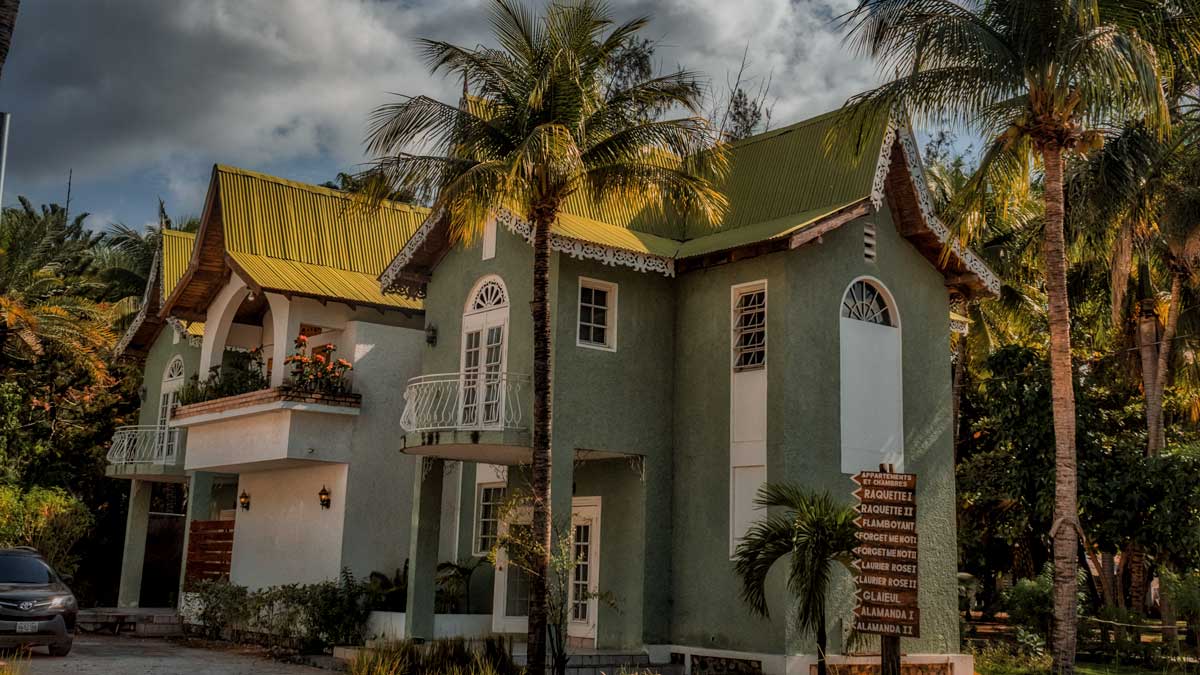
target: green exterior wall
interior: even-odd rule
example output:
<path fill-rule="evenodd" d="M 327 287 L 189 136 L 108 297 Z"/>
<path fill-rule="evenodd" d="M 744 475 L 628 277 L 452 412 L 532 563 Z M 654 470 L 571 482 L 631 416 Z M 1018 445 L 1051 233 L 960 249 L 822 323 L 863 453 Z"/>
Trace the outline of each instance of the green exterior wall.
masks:
<path fill-rule="evenodd" d="M 147 354 L 143 367 L 143 384 L 146 393 L 141 402 L 138 425 L 154 425 L 158 423 L 158 409 L 163 377 L 166 368 L 172 359 L 177 355 L 182 357 L 185 370 L 185 381 L 198 372 L 200 358 L 200 347 L 191 345 L 186 337 L 180 337 L 176 343 L 174 329 L 167 324 L 160 332 Z"/>
<path fill-rule="evenodd" d="M 617 606 L 600 608 L 597 647 L 622 648 L 659 644 L 778 654 L 813 653 L 812 639 L 789 628 L 790 603 L 780 577 L 772 580 L 771 619 L 754 618 L 743 603 L 729 557 L 730 355 L 730 286 L 765 279 L 768 286 L 767 472 L 770 481 L 788 481 L 831 492 L 851 504 L 852 482 L 840 472 L 839 306 L 846 287 L 859 276 L 874 276 L 893 294 L 901 322 L 906 470 L 919 474 L 922 638 L 904 642 L 909 653 L 957 652 L 956 557 L 947 291 L 941 273 L 895 230 L 887 206 L 880 212 L 844 226 L 803 247 L 682 274 L 673 279 L 554 254 L 552 263 L 551 310 L 554 321 L 553 507 L 562 514 L 572 495 L 602 497 L 600 592 L 611 595 Z M 494 273 L 503 279 L 510 295 L 507 371 L 531 374 L 531 248 L 501 227 L 494 259 L 482 261 L 478 245 L 451 250 L 440 263 L 428 287 L 426 321 L 438 329 L 438 345 L 426 348 L 422 371 L 427 374 L 459 371 L 462 312 L 470 290 L 479 277 Z M 577 293 L 580 275 L 618 284 L 617 351 L 611 352 L 576 346 Z M 851 609 L 851 579 L 839 572 L 829 607 L 831 647 L 840 652 Z M 462 471 L 460 558 L 470 553 L 474 511 L 474 464 Z M 489 611 L 493 576 L 487 568 L 477 573 L 472 584 L 472 611 Z M 863 226 L 868 220 L 877 224 L 877 259 L 869 263 L 863 257 Z M 510 484 L 520 484 L 525 473 L 510 472 Z"/>

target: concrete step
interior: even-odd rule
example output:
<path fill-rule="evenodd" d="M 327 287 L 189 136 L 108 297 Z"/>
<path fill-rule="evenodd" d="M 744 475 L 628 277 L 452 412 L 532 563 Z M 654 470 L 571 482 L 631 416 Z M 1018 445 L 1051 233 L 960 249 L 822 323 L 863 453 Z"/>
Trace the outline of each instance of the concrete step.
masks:
<path fill-rule="evenodd" d="M 80 629 L 86 632 L 130 633 L 146 637 L 163 637 L 183 634 L 182 621 L 174 609 L 162 608 L 95 608 L 80 611 L 77 617 L 77 624 Z"/>

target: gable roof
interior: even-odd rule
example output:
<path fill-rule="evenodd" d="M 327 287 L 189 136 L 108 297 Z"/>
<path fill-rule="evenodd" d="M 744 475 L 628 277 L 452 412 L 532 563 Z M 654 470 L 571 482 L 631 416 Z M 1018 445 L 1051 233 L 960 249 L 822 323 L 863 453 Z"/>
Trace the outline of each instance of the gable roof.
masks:
<path fill-rule="evenodd" d="M 730 147 L 730 171 L 722 186 L 730 205 L 721 222 L 713 226 L 658 212 L 638 212 L 620 205 L 600 207 L 580 194 L 571 196 L 551 231 L 551 247 L 570 255 L 668 275 L 737 258 L 797 246 L 883 206 L 886 191 L 899 228 L 956 285 L 973 292 L 997 293 L 1000 281 L 976 255 L 955 242 L 933 212 L 913 134 L 897 117 L 881 121 L 862 135 L 861 144 L 829 142 L 845 111 L 838 110 L 739 141 Z M 421 298 L 427 278 L 450 245 L 443 219 L 431 216 L 379 276 L 383 291 Z M 531 226 L 516 214 L 501 212 L 497 221 L 530 241 Z"/>
<path fill-rule="evenodd" d="M 118 358 L 124 354 L 140 357 L 147 351 L 160 332 L 165 322 L 158 313 L 164 299 L 178 283 L 183 274 L 194 245 L 195 234 L 177 230 L 161 230 L 160 235 L 160 249 L 156 251 L 139 310 L 113 351 Z M 203 332 L 203 323 L 194 322 L 185 326 L 178 327 L 191 336 L 201 336 Z"/>
<path fill-rule="evenodd" d="M 427 209 L 387 201 L 375 209 L 356 203 L 347 193 L 223 165 L 215 165 L 200 230 L 180 282 L 168 294 L 160 313 L 194 321 L 203 320 L 208 303 L 234 270 L 254 289 L 387 309 L 409 311 L 421 309 L 420 301 L 382 294 L 375 280 L 395 251 L 402 247 L 428 214 Z"/>

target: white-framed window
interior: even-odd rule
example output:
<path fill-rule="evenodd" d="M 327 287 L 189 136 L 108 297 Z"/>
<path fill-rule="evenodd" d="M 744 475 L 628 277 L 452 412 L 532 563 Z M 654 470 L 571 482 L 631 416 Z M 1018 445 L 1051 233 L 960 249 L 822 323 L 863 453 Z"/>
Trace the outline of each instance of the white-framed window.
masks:
<path fill-rule="evenodd" d="M 617 329 L 617 308 L 618 288 L 616 284 L 586 277 L 579 277 L 579 297 L 577 339 L 578 346 L 611 351 L 616 351 Z"/>
<path fill-rule="evenodd" d="M 488 275 L 477 282 L 465 305 L 462 326 L 461 378 L 458 404 L 460 425 L 468 427 L 501 428 L 504 423 L 504 388 L 507 326 L 509 315 L 509 300 L 504 282 L 496 275 Z"/>
<path fill-rule="evenodd" d="M 178 392 L 184 384 L 186 372 L 182 357 L 174 356 L 165 368 L 160 390 L 160 396 L 157 425 L 161 427 L 167 427 L 173 408 L 178 404 Z M 175 435 L 161 430 L 156 437 L 156 459 L 163 460 L 173 458 L 177 449 Z"/>
<path fill-rule="evenodd" d="M 869 277 L 860 277 L 849 284 L 842 296 L 839 310 L 841 454 L 841 471 L 845 474 L 877 469 L 880 464 L 892 464 L 903 472 L 904 450 L 902 345 L 899 312 L 894 298 L 880 280 Z"/>
<path fill-rule="evenodd" d="M 766 319 L 767 306 L 766 285 L 748 285 L 737 289 L 732 307 L 733 352 L 732 365 L 735 372 L 760 369 L 765 367 L 767 354 Z"/>
<path fill-rule="evenodd" d="M 501 510 L 506 496 L 506 485 L 502 483 L 483 483 L 477 485 L 476 494 L 476 522 L 473 554 L 479 556 L 486 555 L 495 546 L 499 532 Z"/>

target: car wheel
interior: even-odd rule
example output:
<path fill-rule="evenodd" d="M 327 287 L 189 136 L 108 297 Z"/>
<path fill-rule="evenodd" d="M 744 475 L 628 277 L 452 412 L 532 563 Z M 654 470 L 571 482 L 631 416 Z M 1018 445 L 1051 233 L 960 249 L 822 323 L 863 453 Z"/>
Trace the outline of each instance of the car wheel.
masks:
<path fill-rule="evenodd" d="M 66 656 L 70 653 L 73 644 L 73 640 L 49 645 L 48 649 L 51 656 L 60 657 Z"/>

